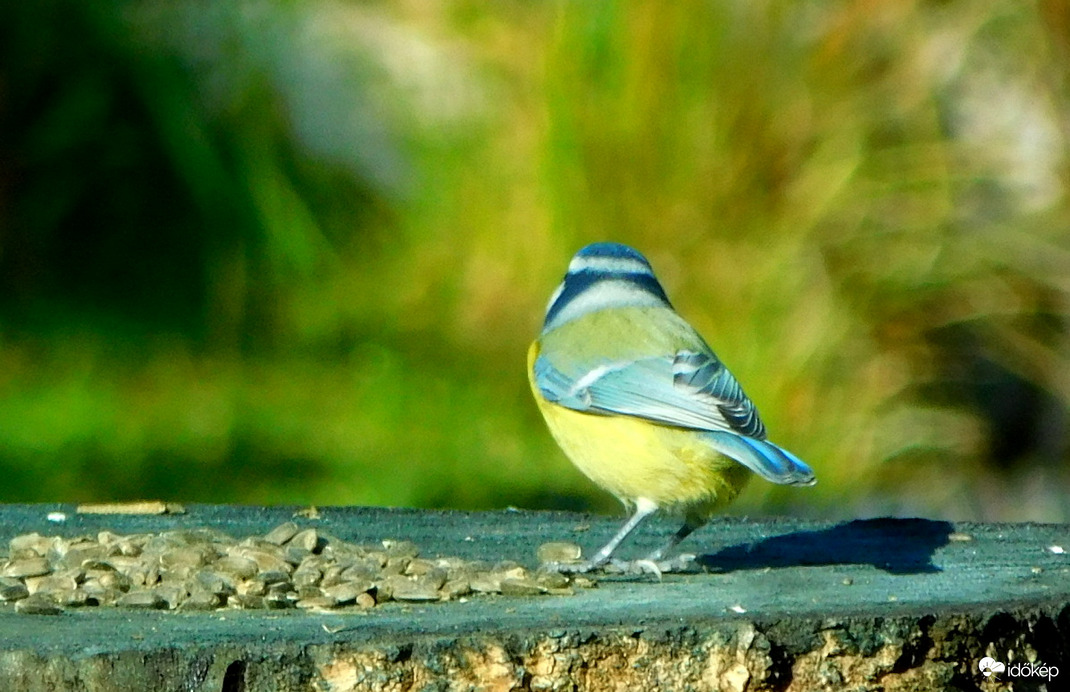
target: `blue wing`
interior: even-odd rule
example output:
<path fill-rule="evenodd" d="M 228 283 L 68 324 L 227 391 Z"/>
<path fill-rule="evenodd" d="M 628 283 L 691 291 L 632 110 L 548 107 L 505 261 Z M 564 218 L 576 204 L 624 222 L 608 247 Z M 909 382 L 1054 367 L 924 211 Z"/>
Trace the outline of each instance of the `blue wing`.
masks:
<path fill-rule="evenodd" d="M 533 366 L 536 384 L 546 400 L 574 410 L 607 415 L 625 415 L 643 418 L 662 424 L 704 431 L 711 446 L 773 482 L 784 484 L 804 484 L 813 482 L 813 473 L 806 464 L 790 453 L 765 440 L 765 430 L 754 406 L 734 377 L 712 353 L 682 350 L 675 355 L 606 363 L 590 369 L 578 377 L 571 377 L 555 367 L 545 356 L 540 355 Z"/>
<path fill-rule="evenodd" d="M 711 354 L 681 350 L 676 356 L 664 356 L 600 364 L 577 377 L 571 377 L 555 367 L 545 355 L 539 355 L 534 366 L 536 383 L 547 400 L 575 410 L 607 414 L 637 416 L 664 424 L 701 430 L 719 430 L 764 440 L 765 431 L 753 404 L 727 369 Z"/>
<path fill-rule="evenodd" d="M 713 447 L 723 454 L 734 459 L 769 481 L 780 484 L 801 485 L 812 485 L 816 482 L 814 472 L 806 463 L 790 452 L 766 440 L 760 440 L 722 431 L 714 431 L 706 434 L 706 438 Z"/>

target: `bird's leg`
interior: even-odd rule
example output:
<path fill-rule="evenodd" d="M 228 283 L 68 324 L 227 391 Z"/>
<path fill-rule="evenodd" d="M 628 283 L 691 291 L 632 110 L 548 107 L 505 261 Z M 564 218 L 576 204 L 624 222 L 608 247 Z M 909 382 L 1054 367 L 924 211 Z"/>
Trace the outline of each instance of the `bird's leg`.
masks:
<path fill-rule="evenodd" d="M 585 573 L 601 567 L 609 561 L 613 553 L 631 532 L 646 518 L 657 510 L 657 505 L 645 498 L 639 498 L 636 502 L 636 509 L 633 514 L 613 537 L 590 559 L 579 563 L 563 563 L 559 562 L 547 563 L 543 566 L 547 569 L 563 573 Z"/>
<path fill-rule="evenodd" d="M 686 521 L 683 525 L 664 545 L 648 555 L 646 559 L 654 562 L 658 562 L 662 560 L 682 541 L 698 528 L 698 526 Z"/>
<path fill-rule="evenodd" d="M 692 554 L 682 554 L 670 560 L 665 559 L 677 545 L 702 525 L 702 521 L 693 521 L 689 518 L 673 536 L 661 547 L 650 554 L 641 562 L 655 565 L 660 572 L 677 572 L 686 571 L 693 568 L 696 556 Z"/>
<path fill-rule="evenodd" d="M 689 571 L 695 560 L 695 555 L 680 555 L 668 560 L 664 558 L 683 540 L 701 525 L 701 521 L 692 521 L 688 520 L 663 546 L 641 559 L 629 561 L 613 560 L 612 565 L 623 572 L 637 574 L 652 574 L 661 580 L 663 573 L 680 572 Z"/>

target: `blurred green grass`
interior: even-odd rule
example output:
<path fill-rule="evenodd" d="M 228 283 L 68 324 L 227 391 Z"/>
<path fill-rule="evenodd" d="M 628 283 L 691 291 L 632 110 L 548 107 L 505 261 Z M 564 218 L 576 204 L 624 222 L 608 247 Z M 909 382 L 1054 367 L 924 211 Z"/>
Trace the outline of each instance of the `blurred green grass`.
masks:
<path fill-rule="evenodd" d="M 832 516 L 915 514 L 956 519 L 1070 520 L 1068 452 L 1070 215 L 1066 191 L 1070 11 L 1064 3 L 579 3 L 179 2 L 51 2 L 0 9 L 0 440 L 0 502 L 147 498 L 219 502 L 616 509 L 555 449 L 527 392 L 523 356 L 572 251 L 600 238 L 632 243 L 650 257 L 676 307 L 698 327 L 756 400 L 773 438 L 813 464 L 821 482 L 805 492 L 753 483 L 732 511 Z"/>

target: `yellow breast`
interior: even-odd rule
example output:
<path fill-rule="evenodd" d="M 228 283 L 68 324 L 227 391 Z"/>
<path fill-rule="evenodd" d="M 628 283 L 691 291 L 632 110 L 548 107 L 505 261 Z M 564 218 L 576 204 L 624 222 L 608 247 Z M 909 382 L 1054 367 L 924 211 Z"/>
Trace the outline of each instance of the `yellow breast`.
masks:
<path fill-rule="evenodd" d="M 705 515 L 733 500 L 750 476 L 746 468 L 709 447 L 696 432 L 679 428 L 657 425 L 645 420 L 627 416 L 609 416 L 579 412 L 545 401 L 535 384 L 533 366 L 540 347 L 536 341 L 529 351 L 529 378 L 536 401 L 554 438 L 573 463 L 594 482 L 628 504 L 639 498 L 649 499 L 660 507 Z"/>

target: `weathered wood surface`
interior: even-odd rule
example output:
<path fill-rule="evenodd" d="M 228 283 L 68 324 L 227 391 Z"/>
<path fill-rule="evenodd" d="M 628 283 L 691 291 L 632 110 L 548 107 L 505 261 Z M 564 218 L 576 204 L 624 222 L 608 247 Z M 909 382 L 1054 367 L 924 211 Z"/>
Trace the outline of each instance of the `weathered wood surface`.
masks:
<path fill-rule="evenodd" d="M 630 689 L 819 690 L 1060 689 L 1070 678 L 1070 554 L 1070 526 L 954 524 L 918 519 L 872 519 L 839 523 L 725 519 L 706 527 L 681 547 L 701 554 L 708 573 L 650 578 L 601 578 L 599 588 L 578 591 L 575 596 L 472 596 L 468 601 L 419 605 L 386 604 L 362 614 L 318 614 L 288 611 L 218 611 L 201 615 L 83 607 L 54 617 L 16 614 L 10 605 L 0 606 L 0 690 L 623 690 Z M 441 512 L 363 508 L 325 508 L 317 520 L 295 519 L 345 540 L 367 543 L 389 538 L 413 540 L 428 555 L 457 555 L 468 559 L 513 560 L 534 566 L 536 545 L 549 540 L 574 540 L 593 550 L 617 528 L 617 518 L 538 512 Z M 77 515 L 70 505 L 0 505 L 0 546 L 16 534 L 32 531 L 70 536 L 102 530 L 130 533 L 208 526 L 239 536 L 261 533 L 292 517 L 295 509 L 191 505 L 187 514 L 156 516 Z M 1059 668 L 1057 679 L 981 675 L 976 664 L 985 655 L 1007 663 L 1029 661 Z M 646 526 L 625 551 L 638 556 L 659 544 L 676 526 L 667 520 Z M 56 524 L 45 517 L 50 511 L 64 511 L 68 520 Z"/>

